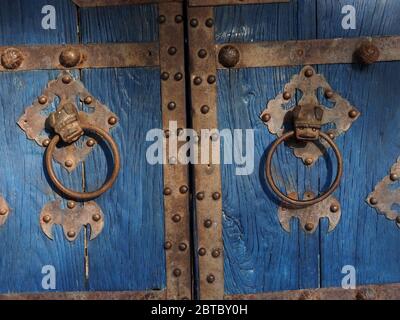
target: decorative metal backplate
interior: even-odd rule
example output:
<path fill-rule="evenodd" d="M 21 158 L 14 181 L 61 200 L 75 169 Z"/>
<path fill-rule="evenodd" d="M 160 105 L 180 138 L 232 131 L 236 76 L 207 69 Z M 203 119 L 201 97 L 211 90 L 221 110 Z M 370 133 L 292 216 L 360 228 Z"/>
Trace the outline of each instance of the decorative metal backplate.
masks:
<path fill-rule="evenodd" d="M 305 66 L 298 75 L 293 76 L 290 82 L 285 85 L 284 92 L 279 94 L 275 99 L 269 101 L 267 107 L 261 114 L 261 118 L 268 128 L 270 132 L 280 137 L 288 129 L 287 125 L 292 122 L 293 112 L 296 105 L 307 105 L 311 104 L 321 107 L 323 111 L 321 125 L 334 124 L 333 128 L 328 130 L 327 132 L 331 138 L 335 138 L 347 131 L 360 114 L 358 110 L 336 92 L 334 92 L 323 76 L 319 74 L 310 66 Z M 323 153 L 329 147 L 327 143 L 322 141 L 318 143 L 302 141 L 303 142 L 291 141 L 287 144 L 294 149 L 294 153 L 296 157 L 301 158 L 306 165 L 312 165 Z M 326 98 L 335 105 L 331 108 L 320 104 L 318 97 L 318 89 L 322 89 Z M 286 106 L 293 100 L 297 98 L 296 96 L 298 89 L 302 94 L 300 99 L 291 109 Z M 325 147 L 322 149 L 320 143 Z"/>
<path fill-rule="evenodd" d="M 74 241 L 78 236 L 80 231 L 83 226 L 90 225 L 91 229 L 91 233 L 90 240 L 92 240 L 100 234 L 104 225 L 104 216 L 99 206 L 94 201 L 86 202 L 81 206 L 71 201 L 65 209 L 61 208 L 61 200 L 56 200 L 46 204 L 42 210 L 40 217 L 40 224 L 43 231 L 49 239 L 53 239 L 52 232 L 53 225 L 57 224 L 62 226 L 66 238 L 70 241 Z"/>
<path fill-rule="evenodd" d="M 1 195 L 0 197 L 0 226 L 4 225 L 10 213 L 10 210 L 8 205 L 4 198 Z"/>
<path fill-rule="evenodd" d="M 108 132 L 117 122 L 117 116 L 113 113 L 103 104 L 93 97 L 79 80 L 75 80 L 68 71 L 62 71 L 58 78 L 49 82 L 47 88 L 43 91 L 42 95 L 35 100 L 31 106 L 27 107 L 24 113 L 19 120 L 18 124 L 27 135 L 28 139 L 35 140 L 38 145 L 45 146 L 49 143 L 49 132 L 47 132 L 48 127 L 46 120 L 52 108 L 54 102 L 58 97 L 60 105 L 70 103 L 78 105 L 79 101 L 83 103 L 90 108 L 90 112 L 79 112 L 79 118 L 81 122 L 98 127 Z M 55 150 L 54 155 L 54 159 L 58 162 L 66 169 L 71 172 L 82 162 L 93 149 L 94 145 L 87 143 L 81 143 L 81 145 L 71 144 Z"/>
<path fill-rule="evenodd" d="M 300 208 L 292 208 L 285 205 L 281 205 L 278 210 L 279 220 L 284 230 L 290 233 L 290 222 L 291 218 L 299 218 L 301 227 L 308 233 L 314 233 L 317 228 L 321 218 L 327 218 L 329 221 L 329 227 L 328 232 L 332 231 L 337 225 L 340 220 L 341 214 L 341 210 L 339 201 L 335 197 L 331 196 L 326 199 L 311 206 Z M 313 199 L 316 195 L 312 192 L 304 192 L 304 200 Z M 288 196 L 294 199 L 297 199 L 297 193 L 293 192 Z"/>
<path fill-rule="evenodd" d="M 400 210 L 396 211 L 396 205 L 400 209 L 400 188 L 395 186 L 399 179 L 400 175 L 400 156 L 396 163 L 392 167 L 389 175 L 383 178 L 383 180 L 377 184 L 373 192 L 368 196 L 366 200 L 370 206 L 374 208 L 380 213 L 385 215 L 387 219 L 391 220 L 396 222 L 397 225 L 400 229 Z"/>

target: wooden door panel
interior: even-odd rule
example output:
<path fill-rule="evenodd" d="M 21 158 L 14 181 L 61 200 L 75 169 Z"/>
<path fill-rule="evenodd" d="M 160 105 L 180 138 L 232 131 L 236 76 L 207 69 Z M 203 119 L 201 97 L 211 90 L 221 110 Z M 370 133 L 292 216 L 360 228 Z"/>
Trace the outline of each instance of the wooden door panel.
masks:
<path fill-rule="evenodd" d="M 82 265 L 84 253 L 83 234 L 73 243 L 66 242 L 60 228 L 54 228 L 54 240 L 50 241 L 41 231 L 39 223 L 39 215 L 45 203 L 59 198 L 50 186 L 43 169 L 43 150 L 34 142 L 28 140 L 16 123 L 26 107 L 32 104 L 48 83 L 58 75 L 58 71 L 30 71 L 18 73 L 0 72 L 0 98 L 2 126 L 1 142 L 3 158 L 1 168 L 2 184 L 0 191 L 7 200 L 12 212 L 6 224 L 0 228 L 0 274 L 0 293 L 42 292 L 42 267 L 48 265 L 54 266 L 57 273 L 57 291 L 77 291 L 84 289 L 84 272 Z M 20 1 L 3 1 L 0 16 L 0 45 L 22 45 L 52 43 L 76 43 L 79 39 L 76 31 L 77 19 L 75 6 L 65 1 L 36 1 L 22 0 Z M 41 26 L 41 10 L 44 5 L 53 5 L 59 13 L 64 11 L 64 15 L 58 15 L 56 31 L 43 30 Z M 71 175 L 57 168 L 57 173 L 68 186 L 80 190 L 82 178 L 82 173 L 79 169 Z"/>
<path fill-rule="evenodd" d="M 88 253 L 89 259 L 89 289 L 98 291 L 107 290 L 148 290 L 165 288 L 165 258 L 163 246 L 164 239 L 163 186 L 163 171 L 161 165 L 150 165 L 146 159 L 146 151 L 151 142 L 146 142 L 146 133 L 153 128 L 162 128 L 162 122 L 160 88 L 160 68 L 121 68 L 119 69 L 99 69 L 83 70 L 82 79 L 94 96 L 107 105 L 120 117 L 119 124 L 112 134 L 120 149 L 122 160 L 119 178 L 111 190 L 97 201 L 107 215 L 107 222 L 101 236 L 89 243 Z M 83 43 L 153 42 L 158 40 L 157 5 L 129 6 L 90 8 L 81 8 L 79 12 L 81 19 L 81 38 Z M 87 159 L 85 163 L 86 171 L 85 180 L 88 190 L 94 189 L 103 182 L 107 174 L 107 161 L 103 150 L 97 148 Z"/>
<path fill-rule="evenodd" d="M 393 244 L 400 240 L 400 231 L 394 222 L 389 220 L 368 205 L 365 200 L 368 195 L 389 171 L 400 155 L 399 133 L 398 126 L 400 114 L 397 104 L 397 93 L 399 89 L 398 77 L 400 70 L 400 62 L 381 62 L 367 67 L 356 65 L 332 65 L 318 66 L 318 71 L 326 76 L 333 87 L 356 106 L 360 110 L 362 115 L 348 132 L 338 142 L 345 159 L 345 170 L 340 189 L 338 194 L 342 205 L 342 218 L 336 230 L 329 234 L 321 233 L 321 287 L 341 286 L 343 275 L 341 271 L 344 265 L 351 265 L 355 267 L 357 284 L 396 283 L 400 281 L 399 260 L 399 250 L 393 250 Z M 317 4 L 318 38 L 373 36 L 400 35 L 400 27 L 397 21 L 400 11 L 400 3 L 394 0 L 384 1 L 350 1 L 345 3 L 327 0 Z M 356 30 L 344 30 L 341 26 L 341 7 L 346 4 L 353 5 L 356 10 Z M 393 188 L 399 188 L 397 183 Z"/>

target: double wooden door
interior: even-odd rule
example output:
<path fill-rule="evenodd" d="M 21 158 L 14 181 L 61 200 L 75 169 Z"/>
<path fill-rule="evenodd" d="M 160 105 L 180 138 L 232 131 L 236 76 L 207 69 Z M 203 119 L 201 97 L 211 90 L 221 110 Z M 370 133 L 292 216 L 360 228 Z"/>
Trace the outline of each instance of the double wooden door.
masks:
<path fill-rule="evenodd" d="M 400 251 L 396 249 L 400 231 L 396 224 L 397 202 L 389 203 L 391 212 L 379 208 L 381 198 L 371 200 L 371 192 L 391 171 L 393 179 L 388 192 L 395 195 L 397 186 L 393 166 L 400 154 L 398 122 L 400 114 L 396 105 L 400 70 L 400 30 L 396 19 L 400 13 L 398 0 L 322 0 L 259 1 L 210 0 L 166 1 L 4 0 L 0 13 L 0 49 L 4 57 L 0 66 L 1 176 L 0 192 L 9 208 L 0 228 L 0 292 L 2 296 L 88 298 L 184 299 L 336 297 L 361 298 L 398 297 Z M 104 214 L 104 227 L 95 239 L 91 239 L 94 223 L 84 223 L 72 242 L 62 222 L 53 226 L 52 241 L 43 231 L 42 210 L 47 203 L 57 200 L 67 209 L 69 199 L 57 190 L 48 175 L 43 158 L 46 148 L 29 138 L 17 123 L 27 108 L 37 101 L 51 81 L 64 73 L 80 81 L 93 98 L 105 105 L 118 117 L 110 132 L 121 154 L 121 167 L 118 178 L 110 190 L 94 200 Z M 270 189 L 265 176 L 266 155 L 277 135 L 270 132 L 265 114 L 266 105 L 284 92 L 292 77 L 302 73 L 305 65 L 323 76 L 330 87 L 351 105 L 357 113 L 349 125 L 334 137 L 343 158 L 343 174 L 340 185 L 333 195 L 339 204 L 340 218 L 330 229 L 328 219 L 322 219 L 308 229 L 294 218 L 285 227 L 280 214 L 281 203 Z M 315 193 L 328 188 L 336 168 L 334 154 L 328 149 L 310 165 L 305 165 L 288 146 L 280 146 L 273 164 L 273 175 L 283 192 L 296 192 L 300 198 L 307 190 Z M 80 191 L 94 190 L 108 177 L 113 161 L 106 146 L 99 142 L 71 172 L 64 165 L 54 164 L 56 173 L 67 187 Z M 169 147 L 185 128 L 193 128 L 198 135 L 204 129 L 220 129 L 209 138 L 221 148 L 221 161 L 184 163 L 179 156 L 170 155 Z M 161 163 L 149 161 L 148 155 L 156 140 L 149 138 L 153 129 L 160 129 L 164 159 Z M 381 53 L 372 61 L 355 61 L 353 55 L 364 42 L 372 43 Z M 74 48 L 82 54 L 74 66 L 65 66 L 59 56 L 67 48 Z M 319 102 L 332 109 L 332 101 L 318 90 Z M 60 101 L 60 96 L 48 104 L 48 112 L 55 111 Z M 295 90 L 295 96 L 286 108 L 293 107 L 301 98 L 301 93 Z M 80 111 L 91 113 L 83 99 L 76 103 Z M 6 65 L 10 48 L 18 63 Z M 232 133 L 233 144 L 227 143 L 223 131 Z M 337 121 L 321 130 L 337 129 Z M 324 217 L 321 207 L 315 207 L 316 212 Z M 358 289 L 337 289 L 347 285 Z M 231 151 L 233 162 L 225 158 Z M 202 138 L 192 140 L 200 145 Z"/>

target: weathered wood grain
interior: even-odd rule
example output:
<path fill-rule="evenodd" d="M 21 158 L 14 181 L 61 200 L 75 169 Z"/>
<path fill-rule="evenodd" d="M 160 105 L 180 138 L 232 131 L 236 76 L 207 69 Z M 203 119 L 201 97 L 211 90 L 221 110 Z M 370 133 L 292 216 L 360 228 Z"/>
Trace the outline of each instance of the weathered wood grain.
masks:
<path fill-rule="evenodd" d="M 122 163 L 119 178 L 111 190 L 95 201 L 102 207 L 106 219 L 104 229 L 101 235 L 89 244 L 89 290 L 140 290 L 161 289 L 165 287 L 164 227 L 163 216 L 163 178 L 161 165 L 151 166 L 146 162 L 146 149 L 152 142 L 146 142 L 146 135 L 148 130 L 162 127 L 160 92 L 160 74 L 158 68 L 114 69 L 83 70 L 82 80 L 95 97 L 104 103 L 119 116 L 120 121 L 112 134 L 120 149 Z M 134 42 L 157 41 L 157 13 L 154 6 L 131 6 L 127 7 L 87 9 L 81 9 L 81 27 L 83 43 L 98 42 Z M 85 179 L 88 190 L 92 190 L 104 182 L 107 172 L 107 166 L 110 162 L 109 154 L 97 146 L 95 151 L 88 157 L 85 163 L 86 174 Z"/>
<path fill-rule="evenodd" d="M 30 105 L 37 97 L 48 82 L 59 74 L 55 71 L 41 71 L 37 72 L 5 73 L 0 74 L 0 132 L 0 151 L 2 155 L 0 170 L 1 180 L 0 191 L 7 200 L 12 210 L 11 214 L 6 224 L 0 228 L 0 292 L 6 293 L 35 292 L 46 292 L 42 287 L 42 266 L 53 265 L 56 271 L 56 291 L 76 291 L 84 289 L 83 260 L 83 239 L 82 234 L 73 244 L 66 241 L 59 226 L 55 229 L 53 242 L 45 237 L 39 226 L 39 215 L 44 203 L 58 198 L 46 178 L 43 166 L 43 149 L 37 146 L 34 142 L 27 139 L 23 131 L 17 126 L 16 122 L 23 112 L 24 108 Z M 53 1 L 8 0 L 2 2 L 0 13 L 0 45 L 77 43 L 75 7 L 68 1 Z M 54 5 L 57 12 L 62 13 L 58 17 L 56 30 L 42 30 L 41 25 L 41 8 L 47 4 Z M 57 166 L 57 173 L 68 186 L 76 188 L 81 187 L 81 172 L 77 172 L 70 176 Z"/>
<path fill-rule="evenodd" d="M 342 219 L 337 229 L 328 235 L 323 227 L 321 234 L 321 285 L 325 287 L 340 286 L 344 275 L 340 273 L 344 265 L 351 265 L 355 267 L 357 285 L 398 282 L 400 278 L 400 252 L 395 246 L 400 240 L 400 231 L 393 222 L 380 215 L 364 201 L 367 196 L 378 182 L 385 176 L 400 154 L 399 129 L 400 114 L 397 97 L 400 87 L 398 79 L 400 72 L 400 62 L 387 62 L 365 67 L 350 65 L 319 66 L 318 70 L 323 73 L 333 87 L 356 106 L 363 114 L 344 137 L 337 140 L 345 158 L 345 169 L 342 183 L 339 192 L 339 197 L 342 204 Z M 400 35 L 400 26 L 397 22 L 400 14 L 400 2 L 395 0 L 381 1 L 377 0 L 367 1 L 355 0 L 344 3 L 332 0 L 318 1 L 317 9 L 318 25 L 318 38 L 367 36 L 372 35 Z M 357 20 L 356 30 L 343 30 L 341 26 L 341 7 L 345 4 L 355 5 Z"/>
<path fill-rule="evenodd" d="M 218 90 L 219 128 L 242 129 L 255 129 L 255 170 L 250 176 L 235 176 L 235 166 L 222 165 L 224 224 L 225 268 L 225 293 L 249 293 L 313 287 L 318 287 L 318 265 L 319 241 L 318 232 L 311 236 L 306 236 L 296 223 L 292 223 L 292 233 L 286 233 L 280 226 L 277 214 L 277 203 L 268 189 L 264 177 L 264 172 L 266 150 L 275 138 L 262 123 L 259 117 L 267 102 L 283 90 L 284 84 L 288 82 L 293 74 L 299 72 L 299 68 L 266 68 L 262 69 L 223 70 L 218 72 Z M 257 5 L 216 8 L 216 39 L 218 43 L 302 39 L 315 38 L 315 1 L 294 1 L 288 4 Z M 317 169 L 308 170 L 287 148 L 280 147 L 274 163 L 277 178 L 283 190 L 303 192 L 311 187 L 315 190 L 318 186 L 318 178 Z"/>

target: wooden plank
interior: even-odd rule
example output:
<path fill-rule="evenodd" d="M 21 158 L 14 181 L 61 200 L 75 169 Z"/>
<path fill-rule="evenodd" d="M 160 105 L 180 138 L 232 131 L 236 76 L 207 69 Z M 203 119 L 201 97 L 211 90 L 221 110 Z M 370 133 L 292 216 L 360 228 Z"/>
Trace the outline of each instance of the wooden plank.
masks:
<path fill-rule="evenodd" d="M 82 7 L 88 7 L 115 6 L 128 5 L 149 4 L 157 4 L 178 2 L 182 2 L 184 0 L 72 0 L 77 6 Z"/>
<path fill-rule="evenodd" d="M 3 156 L 0 171 L 2 178 L 0 190 L 10 205 L 12 212 L 6 224 L 0 228 L 0 292 L 14 293 L 27 292 L 48 292 L 42 288 L 42 266 L 51 265 L 56 269 L 56 291 L 77 291 L 84 289 L 83 258 L 83 234 L 75 242 L 70 243 L 65 239 L 60 227 L 56 228 L 53 241 L 49 240 L 40 229 L 39 214 L 45 203 L 58 198 L 50 185 L 43 168 L 43 157 L 44 149 L 27 139 L 24 133 L 16 124 L 25 107 L 29 106 L 47 84 L 58 75 L 58 71 L 41 71 L 37 72 L 0 73 L 1 105 L 0 112 L 2 121 L 0 143 Z M 2 2 L 2 9 L 0 13 L 0 45 L 73 43 L 77 42 L 76 26 L 77 20 L 74 6 L 64 0 L 54 1 L 7 0 Z M 64 12 L 58 18 L 56 31 L 42 30 L 41 25 L 41 8 L 47 4 L 54 5 L 57 12 Z M 66 184 L 79 190 L 81 186 L 81 172 L 77 171 L 71 176 L 57 168 L 57 172 Z"/>
<path fill-rule="evenodd" d="M 344 158 L 345 169 L 342 183 L 338 194 L 342 207 L 342 219 L 336 230 L 330 234 L 321 233 L 321 273 L 323 287 L 340 286 L 345 274 L 340 273 L 344 265 L 351 265 L 355 267 L 357 285 L 400 282 L 400 252 L 393 247 L 400 239 L 400 231 L 393 221 L 386 220 L 384 216 L 379 214 L 366 203 L 365 199 L 379 181 L 386 175 L 399 155 L 399 142 L 400 134 L 398 128 L 400 117 L 397 100 L 397 93 L 400 89 L 398 78 L 400 71 L 400 62 L 378 63 L 368 67 L 360 67 L 345 65 L 319 66 L 318 71 L 323 74 L 334 90 L 339 92 L 360 110 L 362 115 L 344 137 L 337 139 Z M 341 7 L 336 0 L 318 2 L 318 38 L 392 35 L 400 33 L 400 26 L 392 21 L 397 21 L 400 11 L 400 4 L 397 0 L 379 1 L 364 1 L 360 0 L 350 1 L 357 11 L 357 30 L 343 30 L 341 26 Z M 398 188 L 398 183 L 393 188 Z"/>
<path fill-rule="evenodd" d="M 319 261 L 319 241 L 318 232 L 308 237 L 293 220 L 291 233 L 286 233 L 279 224 L 277 206 L 266 184 L 264 177 L 265 151 L 275 138 L 260 121 L 259 117 L 268 100 L 273 98 L 280 92 L 293 74 L 298 72 L 299 68 L 264 68 L 262 69 L 220 70 L 218 74 L 218 108 L 219 128 L 242 129 L 255 129 L 255 165 L 254 172 L 247 176 L 237 176 L 233 165 L 222 165 L 224 227 L 223 234 L 225 253 L 225 294 L 248 293 L 319 287 Z M 293 1 L 289 4 L 280 4 L 228 7 L 216 8 L 216 38 L 218 43 L 262 41 L 315 38 L 315 21 L 309 17 L 314 17 L 315 1 Z M 275 169 L 282 186 L 288 191 L 304 191 L 310 187 L 318 188 L 317 174 L 314 170 L 310 173 L 291 152 L 282 147 L 278 152 L 275 163 Z"/>
<path fill-rule="evenodd" d="M 147 131 L 154 128 L 162 128 L 160 92 L 160 72 L 157 68 L 138 69 L 106 69 L 86 70 L 82 71 L 82 80 L 92 94 L 117 114 L 120 120 L 118 126 L 112 131 L 112 135 L 119 146 L 121 155 L 121 171 L 117 181 L 111 190 L 96 200 L 103 210 L 106 219 L 104 229 L 101 235 L 93 241 L 89 242 L 89 274 L 88 289 L 92 291 L 139 290 L 164 289 L 166 284 L 165 275 L 163 201 L 163 178 L 161 165 L 152 166 L 146 162 L 146 149 L 152 142 L 146 142 Z M 155 6 L 134 6 L 128 7 L 80 9 L 82 43 L 157 41 L 157 12 Z M 88 190 L 93 190 L 103 182 L 107 174 L 107 166 L 111 162 L 104 150 L 98 146 L 85 162 L 86 184 Z"/>

